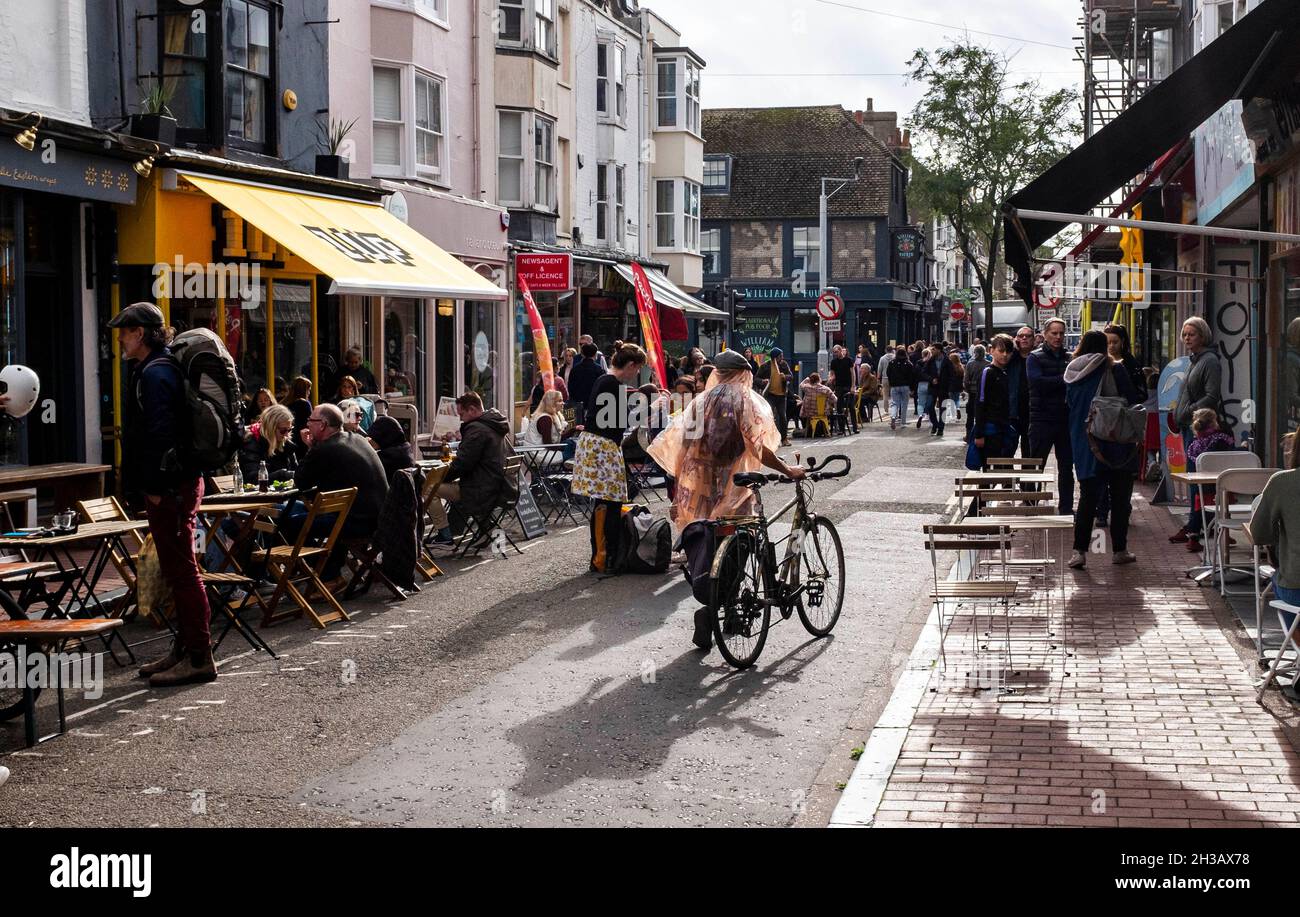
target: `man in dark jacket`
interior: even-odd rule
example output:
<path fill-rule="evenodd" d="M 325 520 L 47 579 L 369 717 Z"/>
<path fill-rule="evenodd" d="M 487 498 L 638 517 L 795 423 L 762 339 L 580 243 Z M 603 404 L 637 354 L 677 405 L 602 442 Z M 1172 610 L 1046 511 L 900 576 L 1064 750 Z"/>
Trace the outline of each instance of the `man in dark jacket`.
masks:
<path fill-rule="evenodd" d="M 966 441 L 969 442 L 974 421 L 974 407 L 978 398 L 979 381 L 985 367 L 989 365 L 985 348 L 982 344 L 976 344 L 971 349 L 971 357 L 965 367 L 963 381 L 963 388 L 967 396 Z"/>
<path fill-rule="evenodd" d="M 322 403 L 313 409 L 301 438 L 311 446 L 293 478 L 299 491 L 334 491 L 357 487 L 357 493 L 340 533 L 342 538 L 368 538 L 373 535 L 387 494 L 388 480 L 382 462 L 365 435 L 343 430 L 344 416 L 337 406 Z M 312 498 L 292 501 L 287 512 L 282 514 L 280 526 L 288 540 L 296 541 L 307 516 L 306 504 Z M 346 551 L 337 546 L 328 558 L 321 576 L 332 589 L 342 585 L 339 579 Z M 328 535 L 335 522 L 335 514 L 326 514 L 315 519 L 311 537 L 323 537 Z"/>
<path fill-rule="evenodd" d="M 193 549 L 197 508 L 204 492 L 200 473 L 182 467 L 179 455 L 189 424 L 182 372 L 166 346 L 171 337 L 161 312 L 154 304 L 141 302 L 127 307 L 109 322 L 109 327 L 116 328 L 122 357 L 129 362 L 123 394 L 122 479 L 124 493 L 132 505 L 143 502 L 164 578 L 172 589 L 176 610 L 177 636 L 168 655 L 141 667 L 140 676 L 149 677 L 151 686 L 160 687 L 213 681 L 217 676 L 210 645 L 210 610 Z"/>
<path fill-rule="evenodd" d="M 504 468 L 507 455 L 506 436 L 509 432 L 509 422 L 501 412 L 494 408 L 485 411 L 480 396 L 474 392 L 467 392 L 456 399 L 456 408 L 461 421 L 460 445 L 447 473 L 438 489 L 438 497 L 459 505 L 466 515 L 480 519 L 484 518 L 504 499 L 514 500 L 517 496 L 517 484 L 507 478 Z M 448 520 L 440 501 L 434 501 L 431 515 L 438 534 L 434 541 L 444 544 L 451 544 L 452 536 Z"/>
<path fill-rule="evenodd" d="M 580 356 L 571 369 L 568 382 L 568 400 L 565 405 L 575 407 L 575 423 L 583 423 L 582 413 L 595 383 L 605 372 L 597 359 L 599 351 L 595 344 L 589 342 L 581 345 Z"/>
<path fill-rule="evenodd" d="M 1045 459 L 1054 449 L 1058 468 L 1059 510 L 1060 515 L 1071 515 L 1073 511 L 1074 485 L 1073 455 L 1067 418 L 1068 414 L 1064 374 L 1071 358 L 1064 348 L 1065 322 L 1059 319 L 1051 319 L 1044 326 L 1045 343 L 1031 353 L 1026 365 L 1029 390 L 1029 421 L 1030 453 L 1033 457 Z"/>

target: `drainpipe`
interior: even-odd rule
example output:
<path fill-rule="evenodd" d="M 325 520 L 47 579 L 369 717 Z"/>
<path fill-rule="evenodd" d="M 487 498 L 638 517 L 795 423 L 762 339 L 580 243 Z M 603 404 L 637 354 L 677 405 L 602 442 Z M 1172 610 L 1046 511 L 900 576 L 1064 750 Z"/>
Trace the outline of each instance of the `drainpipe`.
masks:
<path fill-rule="evenodd" d="M 471 52 L 471 66 L 472 70 L 471 91 L 473 118 L 472 174 L 474 199 L 483 200 L 481 154 L 480 131 L 481 118 L 480 107 L 480 86 L 479 63 L 480 59 L 479 36 L 481 9 L 481 0 L 473 0 Z"/>

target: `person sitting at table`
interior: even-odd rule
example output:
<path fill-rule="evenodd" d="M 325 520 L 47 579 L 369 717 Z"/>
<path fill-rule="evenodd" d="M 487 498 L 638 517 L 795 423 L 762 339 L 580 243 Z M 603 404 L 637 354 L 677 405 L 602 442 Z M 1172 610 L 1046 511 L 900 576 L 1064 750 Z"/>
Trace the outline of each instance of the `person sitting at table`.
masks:
<path fill-rule="evenodd" d="M 1202 407 L 1194 412 L 1192 424 L 1193 439 L 1186 449 L 1188 470 L 1195 470 L 1198 458 L 1207 452 L 1230 451 L 1236 449 L 1236 442 L 1231 434 L 1220 429 L 1216 410 Z M 1194 489 L 1193 502 L 1187 521 L 1179 531 L 1169 538 L 1171 543 L 1186 543 L 1188 552 L 1199 553 L 1203 550 L 1200 538 L 1203 526 L 1202 506 L 1211 507 L 1215 499 L 1215 487 L 1203 486 Z"/>
<path fill-rule="evenodd" d="M 271 393 L 267 388 L 263 387 L 244 400 L 241 406 L 242 422 L 247 426 L 255 422 L 266 408 L 276 403 Z"/>
<path fill-rule="evenodd" d="M 543 394 L 530 420 L 522 442 L 527 446 L 538 446 L 559 443 L 572 431 L 572 425 L 567 423 L 563 411 L 564 396 L 557 388 Z"/>
<path fill-rule="evenodd" d="M 297 376 L 291 382 L 285 399 L 281 401 L 290 411 L 293 416 L 293 438 L 290 446 L 299 462 L 305 456 L 308 446 L 300 441 L 298 432 L 305 428 L 313 409 L 310 399 L 312 392 L 312 381 L 304 376 Z"/>
<path fill-rule="evenodd" d="M 345 400 L 354 399 L 360 395 L 360 385 L 356 379 L 348 375 L 343 375 L 339 380 L 332 403 L 339 404 Z"/>
<path fill-rule="evenodd" d="M 415 463 L 412 454 L 411 445 L 399 422 L 394 417 L 384 415 L 376 417 L 369 430 L 370 442 L 377 452 L 390 484 L 397 473 L 404 469 L 414 467 Z"/>
<path fill-rule="evenodd" d="M 286 406 L 271 403 L 250 426 L 242 441 L 238 456 L 239 467 L 245 483 L 256 483 L 260 464 L 265 462 L 272 481 L 292 479 L 297 464 L 296 455 L 291 447 L 291 439 L 293 428 L 293 415 Z"/>
<path fill-rule="evenodd" d="M 433 540 L 437 544 L 447 545 L 453 542 L 449 521 L 441 503 L 442 499 L 450 501 L 466 516 L 483 521 L 503 499 L 515 500 L 517 493 L 517 483 L 507 478 L 505 467 L 507 448 L 505 439 L 510 431 L 510 423 L 497 408 L 484 409 L 482 400 L 478 393 L 469 390 L 456 399 L 456 409 L 461 422 L 459 447 L 437 492 L 440 499 L 434 501 L 430 512 L 437 534 Z M 483 531 L 479 543 L 485 544 L 491 533 Z"/>
<path fill-rule="evenodd" d="M 1269 480 L 1260 496 L 1248 525 L 1250 540 L 1256 546 L 1273 548 L 1276 565 L 1273 586 L 1277 600 L 1300 608 L 1300 440 L 1294 432 L 1283 437 L 1285 470 L 1275 473 Z M 1292 620 L 1285 620 L 1286 626 L 1290 627 Z M 1284 613 L 1284 619 L 1290 619 L 1290 615 Z"/>
<path fill-rule="evenodd" d="M 800 416 L 804 426 L 804 435 L 809 437 L 813 435 L 812 419 L 816 414 L 818 396 L 825 396 L 826 417 L 834 411 L 837 401 L 837 396 L 830 388 L 821 382 L 821 375 L 817 372 L 813 372 L 798 386 L 801 400 Z"/>
<path fill-rule="evenodd" d="M 294 477 L 295 487 L 304 494 L 301 499 L 292 500 L 281 512 L 280 529 L 288 541 L 295 542 L 305 522 L 312 491 L 334 491 L 357 487 L 357 493 L 340 534 L 341 538 L 370 538 L 374 533 L 388 489 L 388 479 L 378 454 L 363 435 L 343 430 L 344 418 L 337 406 L 325 404 L 315 407 L 301 436 L 310 446 Z M 335 548 L 327 559 L 322 576 L 328 588 L 335 592 L 343 583 L 340 575 L 345 553 L 341 546 Z M 335 523 L 335 514 L 326 514 L 315 519 L 311 537 L 326 537 Z"/>

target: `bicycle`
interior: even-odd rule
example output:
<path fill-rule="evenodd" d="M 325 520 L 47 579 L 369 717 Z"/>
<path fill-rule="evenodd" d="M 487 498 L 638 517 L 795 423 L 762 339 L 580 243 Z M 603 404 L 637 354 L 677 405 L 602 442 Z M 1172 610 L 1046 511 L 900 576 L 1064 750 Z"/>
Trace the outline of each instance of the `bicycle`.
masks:
<path fill-rule="evenodd" d="M 787 620 L 797 610 L 805 629 L 815 637 L 829 636 L 841 613 L 844 591 L 844 557 L 838 532 L 828 518 L 811 512 L 812 483 L 847 475 L 852 465 L 847 456 L 839 454 L 827 457 L 819 467 L 814 458 L 808 461 L 809 474 L 796 484 L 795 496 L 771 517 L 766 516 L 759 490 L 768 483 L 793 483 L 787 476 L 757 472 L 735 474 L 734 484 L 751 489 L 755 499 L 757 515 L 719 520 L 714 532 L 719 541 L 710 570 L 712 627 L 714 641 L 728 663 L 738 669 L 750 668 L 759 657 L 767 638 L 773 607 Z M 790 534 L 774 541 L 770 538 L 770 526 L 794 509 Z M 779 565 L 776 560 L 776 548 L 784 542 L 786 551 Z M 833 462 L 842 462 L 844 468 L 834 472 L 823 470 Z"/>

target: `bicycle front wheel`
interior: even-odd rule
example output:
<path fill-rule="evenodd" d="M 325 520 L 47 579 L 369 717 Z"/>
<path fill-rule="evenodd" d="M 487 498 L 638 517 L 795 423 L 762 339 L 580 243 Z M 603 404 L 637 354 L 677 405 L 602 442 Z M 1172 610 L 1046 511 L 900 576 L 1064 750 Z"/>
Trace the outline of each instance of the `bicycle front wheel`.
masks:
<path fill-rule="evenodd" d="M 828 636 L 839 619 L 843 601 L 845 574 L 844 557 L 840 539 L 834 526 L 827 518 L 818 516 L 807 529 L 800 557 L 799 574 L 804 590 L 799 599 L 798 615 L 808 632 L 817 637 Z"/>
<path fill-rule="evenodd" d="M 766 641 L 771 611 L 763 561 L 758 540 L 753 533 L 741 531 L 726 538 L 719 547 L 715 562 L 712 589 L 713 635 L 720 652 L 729 664 L 738 669 L 750 667 L 758 658 Z"/>

